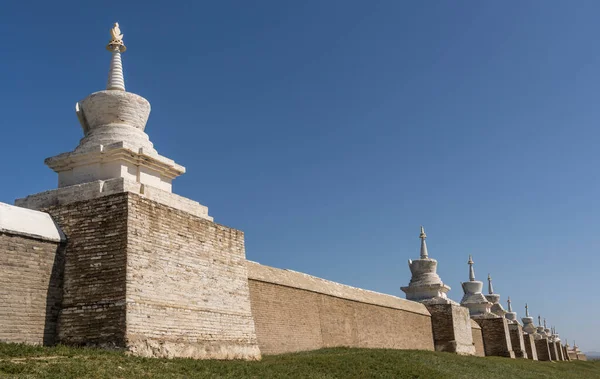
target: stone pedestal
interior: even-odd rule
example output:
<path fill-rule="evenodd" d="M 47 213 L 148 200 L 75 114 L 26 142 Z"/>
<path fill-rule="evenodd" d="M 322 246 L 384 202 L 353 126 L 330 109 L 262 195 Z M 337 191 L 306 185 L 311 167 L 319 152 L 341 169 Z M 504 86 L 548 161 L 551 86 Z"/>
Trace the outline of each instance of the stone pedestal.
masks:
<path fill-rule="evenodd" d="M 474 319 L 481 326 L 485 352 L 485 356 L 499 356 L 515 358 L 515 354 L 513 350 L 507 320 L 503 318 L 495 318 L 491 319 Z"/>
<path fill-rule="evenodd" d="M 512 347 L 516 358 L 523 358 L 527 359 L 528 357 L 523 336 L 522 326 L 517 323 L 509 323 L 508 325 Z"/>
<path fill-rule="evenodd" d="M 475 349 L 472 336 L 471 323 L 468 309 L 454 304 L 433 304 L 431 305 L 425 304 L 431 315 L 431 320 L 432 324 L 435 348 L 436 351 L 451 352 L 466 355 L 475 355 Z"/>
<path fill-rule="evenodd" d="M 251 312 L 243 233 L 189 213 L 167 206 L 130 192 L 124 192 L 87 200 L 45 208 L 61 228 L 67 239 L 64 270 L 64 297 L 58 323 L 58 343 L 122 348 L 136 355 L 152 357 L 180 357 L 222 359 L 261 359 Z"/>
<path fill-rule="evenodd" d="M 546 338 L 535 339 L 535 345 L 537 353 L 538 360 L 541 361 L 551 361 L 551 357 L 550 352 L 548 341 Z"/>
<path fill-rule="evenodd" d="M 533 335 L 524 333 L 523 337 L 525 349 L 527 353 L 527 358 L 533 360 L 538 360 L 536 347 L 535 344 L 535 340 L 533 336 Z"/>

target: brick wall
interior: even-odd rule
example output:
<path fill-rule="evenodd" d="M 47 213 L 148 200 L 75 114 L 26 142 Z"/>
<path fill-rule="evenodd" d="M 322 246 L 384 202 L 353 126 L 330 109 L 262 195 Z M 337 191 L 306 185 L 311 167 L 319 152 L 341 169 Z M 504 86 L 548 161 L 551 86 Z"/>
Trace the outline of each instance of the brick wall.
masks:
<path fill-rule="evenodd" d="M 475 321 L 471 320 L 471 325 L 472 337 L 475 348 L 475 355 L 481 357 L 485 356 L 485 352 L 483 340 L 482 332 L 481 328 Z"/>
<path fill-rule="evenodd" d="M 196 216 L 155 202 L 134 194 L 129 194 L 127 270 L 127 332 L 128 348 L 140 355 L 151 356 L 229 359 L 233 358 L 256 359 L 260 358 L 250 305 L 243 233 Z"/>
<path fill-rule="evenodd" d="M 263 354 L 274 354 L 339 346 L 378 348 L 415 349 L 433 350 L 433 339 L 430 314 L 423 305 L 395 297 L 354 288 L 296 272 L 276 269 L 248 261 L 251 306 L 254 318 L 259 346 Z"/>
<path fill-rule="evenodd" d="M 62 297 L 62 289 L 63 249 L 59 243 L 0 232 L 0 341 L 51 345 L 55 343 L 56 324 Z"/>
<path fill-rule="evenodd" d="M 476 319 L 475 321 L 481 326 L 485 352 L 485 356 L 501 356 L 513 358 L 515 357 L 512 347 L 508 327 L 507 320 L 503 318 L 494 318 L 492 319 Z"/>
<path fill-rule="evenodd" d="M 46 209 L 60 226 L 67 238 L 64 269 L 64 294 L 58 328 L 58 338 L 61 343 L 69 344 L 125 347 L 125 294 L 127 230 L 127 194 L 123 193 L 54 207 Z"/>

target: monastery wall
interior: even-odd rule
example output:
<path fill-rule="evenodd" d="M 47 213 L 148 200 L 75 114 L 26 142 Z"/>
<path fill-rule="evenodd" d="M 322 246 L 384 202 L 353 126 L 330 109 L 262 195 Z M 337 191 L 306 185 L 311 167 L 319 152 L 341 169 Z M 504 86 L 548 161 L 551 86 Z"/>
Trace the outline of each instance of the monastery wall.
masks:
<path fill-rule="evenodd" d="M 55 343 L 56 324 L 61 305 L 62 293 L 62 274 L 64 258 L 64 236 L 47 214 L 20 208 L 0 203 L 0 341 L 7 342 L 38 344 L 51 344 Z"/>
<path fill-rule="evenodd" d="M 417 349 L 434 350 L 431 317 L 424 305 L 392 296 L 364 290 L 329 281 L 298 272 L 274 268 L 247 261 L 251 303 L 259 346 L 263 354 L 276 354 L 338 346 L 374 348 Z"/>

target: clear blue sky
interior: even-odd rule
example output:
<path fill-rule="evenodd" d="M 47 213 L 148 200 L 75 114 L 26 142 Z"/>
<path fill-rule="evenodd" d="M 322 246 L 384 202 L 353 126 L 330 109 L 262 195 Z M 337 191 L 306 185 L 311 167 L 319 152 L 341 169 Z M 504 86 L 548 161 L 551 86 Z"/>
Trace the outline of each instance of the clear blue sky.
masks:
<path fill-rule="evenodd" d="M 110 56 L 104 49 L 113 22 L 119 21 L 129 50 L 123 56 L 127 89 L 148 98 L 153 108 L 146 130 L 160 153 L 187 167 L 187 173 L 174 181 L 174 192 L 206 204 L 215 221 L 245 231 L 247 258 L 277 267 L 293 269 L 354 286 L 404 297 L 399 288 L 410 280 L 407 259 L 419 257 L 419 224 L 426 226 L 430 255 L 438 260 L 440 277 L 451 286 L 450 297 L 461 300 L 460 282 L 468 279 L 467 255 L 473 253 L 477 278 L 483 280 L 490 271 L 504 303 L 509 294 L 520 317 L 527 301 L 534 316 L 540 313 L 568 340 L 576 339 L 583 350 L 600 350 L 600 305 L 598 301 L 600 194 L 598 147 L 600 136 L 600 2 L 594 1 L 425 2 L 383 1 L 275 1 L 151 2 L 7 1 L 0 12 L 2 91 L 2 181 L 0 201 L 11 203 L 17 198 L 56 187 L 57 175 L 43 165 L 43 159 L 73 149 L 83 135 L 74 112 L 74 103 L 105 86 Z"/>

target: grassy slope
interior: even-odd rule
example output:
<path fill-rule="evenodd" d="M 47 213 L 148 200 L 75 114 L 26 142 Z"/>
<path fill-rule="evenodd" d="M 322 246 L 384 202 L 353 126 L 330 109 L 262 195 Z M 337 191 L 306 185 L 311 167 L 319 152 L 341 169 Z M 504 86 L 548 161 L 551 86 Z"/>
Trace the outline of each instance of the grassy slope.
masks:
<path fill-rule="evenodd" d="M 67 348 L 63 346 L 49 348 L 0 343 L 0 377 L 33 378 L 210 378 L 444 378 L 600 378 L 600 361 L 591 362 L 536 362 L 520 359 L 463 357 L 451 354 L 422 351 L 380 350 L 337 348 L 308 352 L 265 357 L 259 362 L 227 361 L 204 361 L 185 359 L 152 359 L 127 356 L 121 353 L 90 349 Z"/>

